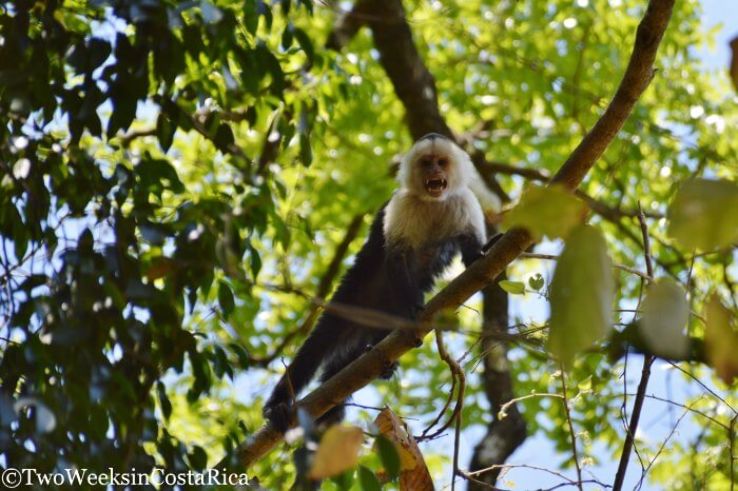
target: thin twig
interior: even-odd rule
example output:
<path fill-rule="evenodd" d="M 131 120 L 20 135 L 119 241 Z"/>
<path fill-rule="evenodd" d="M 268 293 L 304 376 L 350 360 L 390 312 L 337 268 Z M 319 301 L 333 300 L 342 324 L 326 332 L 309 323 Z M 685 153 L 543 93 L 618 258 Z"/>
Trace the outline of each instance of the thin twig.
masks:
<path fill-rule="evenodd" d="M 729 461 L 730 483 L 730 491 L 735 491 L 735 479 L 736 475 L 735 470 L 735 463 L 736 459 L 735 454 L 735 446 L 736 434 L 735 430 L 738 419 L 738 414 L 732 418 L 730 422 L 730 426 L 728 431 L 729 443 Z"/>
<path fill-rule="evenodd" d="M 506 412 L 507 408 L 516 403 L 528 399 L 538 397 L 547 397 L 564 399 L 563 395 L 555 393 L 532 393 L 512 399 L 501 405 L 498 414 L 498 418 L 504 418 L 507 414 Z"/>
<path fill-rule="evenodd" d="M 458 471 L 458 463 L 461 420 L 461 411 L 463 407 L 463 400 L 465 392 L 466 381 L 464 372 L 457 362 L 450 356 L 445 346 L 442 332 L 436 331 L 436 338 L 437 348 L 441 358 L 449 367 L 452 373 L 452 377 L 458 381 L 458 390 L 456 403 L 452 415 L 444 426 L 439 429 L 437 433 L 443 432 L 452 422 L 456 422 L 455 429 L 453 463 L 452 482 L 451 486 L 453 491 L 455 490 L 455 478 Z"/>
<path fill-rule="evenodd" d="M 629 273 L 640 277 L 648 281 L 652 281 L 654 279 L 648 274 L 631 267 L 625 265 L 619 264 L 613 264 L 613 267 Z M 527 259 L 557 260 L 560 259 L 558 255 L 545 254 L 537 253 L 530 253 L 526 252 L 521 254 L 520 258 Z"/>
<path fill-rule="evenodd" d="M 580 491 L 583 491 L 582 482 L 582 475 L 581 466 L 579 460 L 577 445 L 576 440 L 576 435 L 569 407 L 569 401 L 567 392 L 566 377 L 566 373 L 562 365 L 561 370 L 561 378 L 563 401 L 563 406 L 566 419 L 569 430 L 571 447 L 573 455 L 573 458 L 577 474 L 577 486 Z"/>
<path fill-rule="evenodd" d="M 641 377 L 633 405 L 630 422 L 627 428 L 627 433 L 613 487 L 615 491 L 619 491 L 622 487 L 630 458 L 630 454 L 634 444 L 635 437 L 646 392 L 650 376 L 651 367 L 655 359 L 653 355 L 644 355 Z M 654 273 L 650 250 L 650 243 L 648 230 L 644 216 L 641 212 L 638 217 L 642 234 L 646 266 L 649 277 L 653 277 Z"/>

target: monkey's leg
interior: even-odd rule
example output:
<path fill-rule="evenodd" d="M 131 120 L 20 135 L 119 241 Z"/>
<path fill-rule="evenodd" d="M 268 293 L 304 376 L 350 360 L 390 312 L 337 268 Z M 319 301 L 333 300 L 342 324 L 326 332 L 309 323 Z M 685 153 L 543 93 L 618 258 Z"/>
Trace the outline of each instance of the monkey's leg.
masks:
<path fill-rule="evenodd" d="M 322 384 L 331 378 L 354 360 L 363 354 L 366 350 L 367 343 L 360 342 L 355 345 L 350 347 L 327 362 L 319 378 Z M 316 424 L 321 425 L 330 426 L 338 423 L 344 419 L 345 413 L 345 403 L 351 398 L 349 397 L 329 410 L 316 420 Z M 364 329 L 359 327 L 354 327 L 354 329 Z M 363 338 L 364 334 L 358 337 Z"/>
<path fill-rule="evenodd" d="M 263 413 L 276 430 L 283 432 L 289 428 L 293 414 L 291 409 L 295 398 L 310 381 L 321 364 L 332 357 L 341 338 L 341 328 L 339 319 L 329 314 L 324 314 L 316 326 L 298 351 L 294 359 L 275 387 L 271 395 L 264 406 Z"/>
<path fill-rule="evenodd" d="M 319 378 L 320 382 L 324 383 L 356 359 L 371 349 L 391 332 L 391 330 L 360 328 L 355 328 L 366 332 L 362 337 L 365 341 L 348 350 L 344 351 L 341 355 L 329 360 Z M 345 416 L 345 403 L 350 400 L 350 396 L 341 403 L 336 405 L 316 420 L 316 424 L 328 426 L 341 422 Z M 386 367 L 379 378 L 386 379 L 391 378 L 398 366 L 398 362 L 393 362 Z"/>

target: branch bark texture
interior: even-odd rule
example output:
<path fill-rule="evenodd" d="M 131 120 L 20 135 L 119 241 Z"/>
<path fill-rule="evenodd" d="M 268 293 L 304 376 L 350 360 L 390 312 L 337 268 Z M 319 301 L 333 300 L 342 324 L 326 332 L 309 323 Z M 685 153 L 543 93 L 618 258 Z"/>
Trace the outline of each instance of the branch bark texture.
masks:
<path fill-rule="evenodd" d="M 578 186 L 621 128 L 636 102 L 653 77 L 653 63 L 673 8 L 674 0 L 651 0 L 637 32 L 634 48 L 626 72 L 612 101 L 599 120 L 553 178 L 552 182 L 561 184 L 573 192 Z M 429 328 L 416 331 L 396 331 L 296 404 L 314 417 L 318 417 L 356 391 L 367 385 L 381 374 L 385 367 L 406 352 L 422 343 L 423 337 L 429 332 Z M 419 322 L 430 324 L 431 319 L 441 311 L 456 308 L 503 273 L 506 267 L 533 243 L 531 235 L 523 229 L 510 229 L 492 248 L 486 256 L 476 262 L 428 302 L 420 316 Z M 255 433 L 236 450 L 240 463 L 247 467 L 259 459 L 281 440 L 283 435 L 267 425 Z M 389 31 L 382 40 L 375 38 L 377 43 L 390 42 L 396 35 L 407 27 L 389 25 Z M 435 118 L 432 113 L 421 117 L 407 115 L 415 120 L 418 128 L 425 127 L 422 117 Z M 381 2 L 377 8 L 394 8 L 399 2 Z M 387 72 L 398 70 L 398 65 L 385 66 Z M 415 49 L 405 45 L 392 47 L 396 50 Z M 399 95 L 405 93 L 405 88 L 396 86 Z M 421 71 L 415 75 L 424 80 L 425 74 Z M 435 98 L 434 83 L 431 87 Z M 406 97 L 416 97 L 408 93 Z"/>

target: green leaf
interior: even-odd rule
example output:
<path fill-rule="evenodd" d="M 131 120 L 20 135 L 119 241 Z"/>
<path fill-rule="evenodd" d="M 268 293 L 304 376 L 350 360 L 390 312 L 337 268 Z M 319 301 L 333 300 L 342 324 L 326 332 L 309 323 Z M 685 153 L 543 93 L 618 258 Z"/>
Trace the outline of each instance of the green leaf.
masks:
<path fill-rule="evenodd" d="M 262 267 L 262 262 L 261 257 L 257 249 L 256 249 L 250 245 L 248 246 L 249 252 L 249 258 L 250 268 L 252 272 L 253 278 L 256 279 Z"/>
<path fill-rule="evenodd" d="M 285 50 L 289 49 L 293 41 L 293 28 L 292 24 L 288 24 L 283 31 L 282 35 L 281 44 L 282 48 Z"/>
<path fill-rule="evenodd" d="M 586 206 L 573 195 L 560 186 L 551 186 L 547 187 L 531 186 L 524 194 L 519 204 L 505 216 L 504 223 L 506 227 L 521 227 L 526 229 L 538 239 L 543 236 L 551 238 L 566 237 L 572 228 L 581 223 L 586 211 Z"/>
<path fill-rule="evenodd" d="M 111 88 L 110 97 L 113 107 L 113 111 L 108 121 L 107 131 L 107 135 L 110 139 L 121 129 L 125 131 L 129 128 L 136 115 L 136 111 L 138 100 L 123 89 L 115 86 Z"/>
<path fill-rule="evenodd" d="M 528 284 L 530 288 L 536 291 L 540 291 L 544 287 L 545 283 L 543 276 L 539 273 L 536 274 L 528 279 Z"/>
<path fill-rule="evenodd" d="M 382 435 L 376 437 L 376 447 L 380 457 L 382 464 L 390 479 L 394 479 L 398 477 L 401 469 L 401 463 L 398 451 L 393 442 Z"/>
<path fill-rule="evenodd" d="M 738 187 L 736 183 L 725 180 L 694 179 L 685 183 L 678 191 L 668 210 L 667 217 L 669 221 L 668 234 L 678 242 L 684 248 L 690 250 L 699 249 L 707 251 L 728 246 L 738 241 Z"/>
<path fill-rule="evenodd" d="M 227 151 L 235 142 L 233 131 L 227 123 L 221 123 L 218 127 L 215 135 L 213 140 L 218 149 L 222 151 Z"/>
<path fill-rule="evenodd" d="M 229 286 L 224 282 L 219 282 L 218 295 L 218 300 L 222 311 L 228 316 L 234 311 L 235 305 L 233 294 Z"/>
<path fill-rule="evenodd" d="M 378 479 L 374 473 L 368 468 L 364 466 L 359 466 L 358 471 L 358 476 L 362 491 L 381 491 L 381 485 Z"/>
<path fill-rule="evenodd" d="M 605 240 L 597 229 L 587 225 L 582 225 L 572 230 L 558 261 L 551 285 L 551 313 L 548 349 L 568 367 L 577 353 L 592 346 L 595 342 L 605 337 L 611 327 L 614 292 L 614 283 L 611 260 L 608 255 Z"/>
<path fill-rule="evenodd" d="M 298 28 L 294 28 L 294 36 L 297 40 L 301 48 L 304 52 L 307 58 L 309 64 L 312 64 L 314 59 L 314 50 L 312 42 L 307 34 L 302 29 Z"/>
<path fill-rule="evenodd" d="M 300 133 L 299 138 L 300 158 L 303 165 L 308 166 L 312 163 L 313 156 L 310 141 L 308 135 L 304 133 Z"/>
<path fill-rule="evenodd" d="M 705 307 L 705 348 L 707 360 L 721 379 L 727 384 L 731 384 L 738 375 L 738 359 L 735 354 L 738 349 L 738 331 L 736 327 L 736 315 L 723 305 L 718 294 L 713 293 L 707 301 Z"/>
<path fill-rule="evenodd" d="M 508 293 L 513 294 L 525 294 L 525 284 L 521 282 L 506 280 L 501 280 L 498 284 L 502 289 Z"/>
<path fill-rule="evenodd" d="M 343 491 L 349 491 L 351 488 L 355 479 L 356 469 L 352 469 L 331 478 L 330 480 L 337 486 L 338 490 Z"/>
<path fill-rule="evenodd" d="M 88 51 L 87 70 L 91 71 L 103 64 L 110 54 L 111 52 L 111 47 L 108 42 L 98 38 L 92 37 L 88 43 Z"/>
<path fill-rule="evenodd" d="M 255 34 L 258 27 L 259 13 L 257 10 L 257 3 L 261 3 L 261 0 L 245 0 L 243 10 L 244 14 L 243 17 L 245 25 L 247 32 L 253 36 Z"/>
<path fill-rule="evenodd" d="M 203 448 L 195 444 L 188 456 L 190 464 L 194 469 L 199 471 L 204 469 L 207 463 L 207 454 Z"/>
<path fill-rule="evenodd" d="M 168 420 L 171 415 L 172 411 L 172 405 L 166 393 L 166 389 L 164 384 L 160 380 L 157 383 L 157 396 L 159 400 L 160 407 L 165 420 Z"/>
<path fill-rule="evenodd" d="M 250 365 L 250 359 L 248 353 L 244 347 L 239 344 L 235 343 L 231 343 L 227 346 L 229 346 L 230 350 L 235 354 L 238 360 L 239 368 L 243 369 L 247 369 Z"/>
<path fill-rule="evenodd" d="M 684 289 L 671 278 L 661 278 L 649 285 L 646 295 L 641 307 L 642 312 L 639 324 L 640 333 L 649 348 L 654 354 L 674 359 L 681 359 L 687 356 L 690 348 L 686 330 L 689 314 L 689 306 Z"/>
<path fill-rule="evenodd" d="M 156 133 L 162 151 L 166 153 L 172 145 L 173 140 L 177 127 L 175 123 L 170 120 L 167 116 L 162 113 L 157 116 Z"/>

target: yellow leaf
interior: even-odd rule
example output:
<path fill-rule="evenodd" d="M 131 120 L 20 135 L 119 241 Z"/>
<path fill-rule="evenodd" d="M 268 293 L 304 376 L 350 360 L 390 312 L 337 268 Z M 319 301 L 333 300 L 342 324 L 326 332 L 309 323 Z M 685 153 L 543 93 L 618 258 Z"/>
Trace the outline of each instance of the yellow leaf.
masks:
<path fill-rule="evenodd" d="M 337 475 L 355 466 L 358 461 L 358 456 L 363 440 L 363 434 L 361 429 L 355 426 L 335 425 L 329 428 L 323 436 L 313 462 L 309 477 L 318 480 Z"/>
<path fill-rule="evenodd" d="M 419 449 L 415 440 L 406 430 L 402 422 L 390 409 L 386 407 L 377 417 L 374 422 L 382 435 L 394 444 L 399 454 L 401 467 L 399 481 L 401 491 L 434 491 L 434 486 L 422 454 Z"/>
<path fill-rule="evenodd" d="M 519 204 L 504 216 L 504 224 L 508 227 L 518 226 L 526 229 L 537 238 L 544 235 L 550 238 L 561 237 L 566 237 L 572 229 L 583 221 L 587 210 L 585 205 L 568 191 L 559 186 L 552 186 L 546 187 L 532 186 L 525 191 Z"/>
<path fill-rule="evenodd" d="M 717 294 L 713 294 L 708 301 L 706 308 L 705 348 L 708 361 L 715 370 L 718 376 L 727 384 L 731 384 L 738 375 L 738 337 L 738 333 L 731 325 L 731 321 L 735 321 L 730 310 L 724 307 Z"/>
<path fill-rule="evenodd" d="M 684 248 L 688 250 L 700 249 L 704 251 L 708 251 L 732 245 L 738 240 L 738 184 L 725 180 L 692 179 L 684 183 L 677 192 L 668 209 L 667 216 L 669 222 L 667 232 L 673 238 Z"/>

